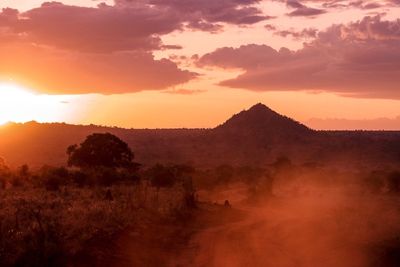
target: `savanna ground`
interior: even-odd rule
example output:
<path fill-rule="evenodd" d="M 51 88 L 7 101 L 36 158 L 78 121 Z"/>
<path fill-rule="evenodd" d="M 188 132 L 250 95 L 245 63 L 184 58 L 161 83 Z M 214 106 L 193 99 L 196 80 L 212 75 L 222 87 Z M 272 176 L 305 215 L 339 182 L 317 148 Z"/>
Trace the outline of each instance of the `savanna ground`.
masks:
<path fill-rule="evenodd" d="M 208 213 L 220 223 L 209 224 L 207 228 L 201 230 L 191 239 L 191 244 L 195 251 L 189 259 L 181 266 L 269 266 L 280 267 L 303 266 L 341 266 L 345 267 L 380 266 L 399 266 L 400 248 L 400 241 L 399 237 L 400 229 L 400 199 L 396 196 L 380 196 L 357 194 L 350 192 L 338 191 L 333 189 L 322 192 L 289 196 L 272 197 L 257 203 L 249 203 L 244 199 L 240 201 L 240 194 L 244 192 L 243 187 L 235 184 L 236 190 L 224 190 L 225 197 L 237 198 L 233 203 L 233 209 L 212 214 Z"/>
<path fill-rule="evenodd" d="M 375 170 L 334 168 L 317 164 L 294 165 L 288 158 L 279 158 L 273 163 L 263 167 L 221 165 L 214 168 L 196 169 L 189 165 L 158 165 L 138 168 L 132 161 L 133 154 L 124 142 L 108 134 L 92 136 L 99 145 L 85 147 L 85 143 L 68 148 L 70 168 L 45 166 L 38 170 L 31 170 L 25 165 L 13 170 L 0 161 L 0 266 L 165 266 L 226 267 L 245 266 L 301 267 L 385 267 L 400 266 L 400 173 L 394 169 Z M 118 146 L 114 155 L 104 148 L 103 142 Z"/>

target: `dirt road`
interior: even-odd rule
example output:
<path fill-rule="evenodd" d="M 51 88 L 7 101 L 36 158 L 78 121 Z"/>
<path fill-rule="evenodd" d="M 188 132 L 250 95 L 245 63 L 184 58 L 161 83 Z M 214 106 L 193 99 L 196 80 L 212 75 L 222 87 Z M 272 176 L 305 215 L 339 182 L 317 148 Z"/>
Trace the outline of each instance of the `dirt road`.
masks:
<path fill-rule="evenodd" d="M 280 197 L 271 197 L 255 204 L 246 202 L 242 196 L 243 190 L 240 188 L 227 191 L 220 191 L 202 196 L 203 203 L 195 213 L 194 220 L 186 225 L 162 224 L 156 223 L 123 235 L 116 242 L 116 252 L 120 255 L 117 265 L 115 261 L 103 266 L 114 266 L 223 267 L 256 267 L 260 266 L 283 267 L 385 267 L 399 266 L 400 259 L 396 258 L 400 248 L 400 243 L 396 241 L 388 247 L 386 241 L 398 237 L 400 232 L 399 199 L 385 196 L 371 197 L 332 193 L 320 194 L 312 196 Z M 226 208 L 221 204 L 228 198 L 232 204 L 232 208 Z M 391 266 L 388 262 L 395 262 Z"/>
<path fill-rule="evenodd" d="M 400 232 L 398 212 L 398 203 L 387 204 L 384 209 L 380 199 L 368 202 L 363 198 L 339 195 L 321 195 L 291 198 L 272 198 L 259 205 L 251 205 L 241 202 L 233 203 L 233 209 L 217 209 L 206 212 L 208 218 L 203 218 L 204 222 L 208 221 L 208 225 L 196 234 L 189 243 L 190 253 L 183 253 L 178 261 L 172 266 L 221 267 L 263 266 L 280 267 L 362 267 L 371 266 L 372 257 L 371 246 Z"/>

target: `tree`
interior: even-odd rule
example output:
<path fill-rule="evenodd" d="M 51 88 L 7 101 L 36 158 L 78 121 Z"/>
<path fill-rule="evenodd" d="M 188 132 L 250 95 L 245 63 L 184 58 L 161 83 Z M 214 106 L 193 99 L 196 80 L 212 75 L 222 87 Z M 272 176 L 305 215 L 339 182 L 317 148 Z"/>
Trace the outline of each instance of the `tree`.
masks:
<path fill-rule="evenodd" d="M 67 149 L 68 159 L 68 165 L 83 168 L 93 168 L 97 167 L 116 168 L 127 168 L 136 166 L 133 162 L 134 155 L 127 143 L 123 141 L 116 136 L 109 133 L 94 133 L 96 134 L 89 135 L 83 143 L 81 143 L 79 147 L 76 145 L 69 146 Z"/>

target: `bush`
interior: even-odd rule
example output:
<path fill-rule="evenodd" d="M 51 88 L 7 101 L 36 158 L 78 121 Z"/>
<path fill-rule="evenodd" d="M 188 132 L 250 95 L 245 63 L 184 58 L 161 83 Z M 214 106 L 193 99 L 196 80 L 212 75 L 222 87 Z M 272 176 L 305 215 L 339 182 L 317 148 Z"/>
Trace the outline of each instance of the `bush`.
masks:
<path fill-rule="evenodd" d="M 36 179 L 39 179 L 38 184 L 39 182 L 39 186 L 41 186 L 45 188 L 50 191 L 58 191 L 62 185 L 63 186 L 70 184 L 71 182 L 70 172 L 64 167 L 57 167 L 43 166 L 39 172 L 39 176 L 36 176 Z"/>

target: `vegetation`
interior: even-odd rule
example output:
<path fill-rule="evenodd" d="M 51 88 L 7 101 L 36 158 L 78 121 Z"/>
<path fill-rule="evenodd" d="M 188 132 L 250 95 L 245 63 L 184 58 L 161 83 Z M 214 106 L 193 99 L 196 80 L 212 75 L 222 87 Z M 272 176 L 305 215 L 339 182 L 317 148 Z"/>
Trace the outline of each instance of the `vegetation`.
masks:
<path fill-rule="evenodd" d="M 97 133 L 89 135 L 83 143 L 79 147 L 76 145 L 69 146 L 67 150 L 68 157 L 68 166 L 75 166 L 83 168 L 94 168 L 98 167 L 117 168 L 123 167 L 126 168 L 133 166 L 133 162 L 134 154 L 126 143 L 114 135 L 107 133 L 102 134 Z"/>
<path fill-rule="evenodd" d="M 187 166 L 176 166 L 166 167 L 159 165 L 140 172 L 133 160 L 133 153 L 126 143 L 111 134 L 92 134 L 79 146 L 69 146 L 68 151 L 69 159 L 67 164 L 78 168 L 44 166 L 37 170 L 30 170 L 27 164 L 13 170 L 8 167 L 3 159 L 0 159 L 0 266 L 68 266 L 78 264 L 89 245 L 99 238 L 112 240 L 114 235 L 128 228 L 138 227 L 156 220 L 181 220 L 190 217 L 190 213 L 194 206 L 194 189 L 189 174 L 192 169 Z M 193 197 L 189 202 L 188 196 Z"/>
<path fill-rule="evenodd" d="M 361 205 L 367 206 L 366 200 L 382 201 L 387 207 L 388 214 L 398 214 L 390 209 L 398 204 L 400 193 L 400 173 L 396 166 L 386 167 L 375 166 L 347 169 L 340 165 L 327 165 L 322 161 L 307 161 L 302 163 L 287 156 L 279 156 L 267 163 L 260 163 L 250 155 L 246 155 L 253 164 L 248 164 L 238 161 L 234 164 L 225 163 L 197 168 L 189 164 L 163 163 L 140 165 L 134 162 L 134 154 L 128 144 L 113 134 L 91 134 L 79 145 L 67 147 L 68 160 L 66 165 L 33 167 L 24 164 L 18 167 L 9 167 L 4 159 L 0 159 L 0 266 L 90 266 L 97 262 L 103 262 L 103 266 L 107 266 L 103 251 L 110 249 L 114 241 L 130 233 L 134 233 L 134 252 L 138 251 L 135 266 L 163 266 L 167 248 L 191 247 L 184 240 L 196 230 L 210 223 L 207 219 L 192 229 L 187 227 L 205 204 L 218 217 L 223 217 L 233 221 L 236 215 L 236 203 L 244 203 L 252 208 L 269 203 L 278 203 L 287 198 L 299 199 L 302 205 L 305 197 L 314 196 L 313 203 L 325 194 L 331 206 L 330 195 L 335 202 L 350 195 L 357 200 L 349 206 L 344 205 L 348 210 Z M 383 259 L 394 266 L 399 262 L 397 257 L 384 253 L 400 253 L 398 243 L 393 237 L 399 235 L 395 232 L 383 236 L 389 240 L 371 244 L 378 261 Z M 327 225 L 341 226 L 346 219 L 336 213 L 356 216 L 353 210 L 338 211 L 334 209 Z M 198 201 L 198 192 L 208 196 Z M 371 201 L 371 206 L 378 210 L 379 205 Z M 245 196 L 237 202 L 229 198 L 237 198 Z M 177 242 L 177 236 L 186 236 Z M 145 261 L 140 253 L 147 254 Z M 158 261 L 151 253 L 157 253 Z M 292 212 L 292 202 L 288 210 Z M 256 230 L 258 223 L 251 228 Z M 373 225 L 367 230 L 375 229 Z M 159 247 L 155 246 L 160 241 Z"/>

